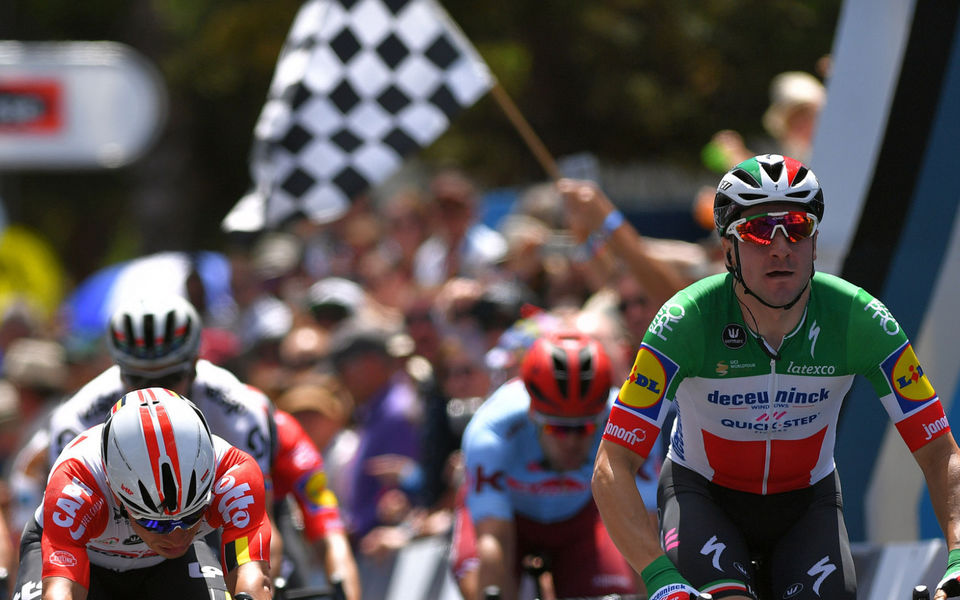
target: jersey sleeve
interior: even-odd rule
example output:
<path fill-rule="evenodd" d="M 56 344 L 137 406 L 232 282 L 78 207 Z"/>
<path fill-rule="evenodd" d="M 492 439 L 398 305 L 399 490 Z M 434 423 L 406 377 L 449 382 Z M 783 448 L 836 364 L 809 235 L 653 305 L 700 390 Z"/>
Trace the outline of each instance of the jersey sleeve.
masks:
<path fill-rule="evenodd" d="M 322 537 L 329 532 L 344 531 L 336 496 L 327 486 L 327 479 L 321 454 L 296 419 L 287 413 L 276 409 L 274 416 L 277 429 L 278 450 L 273 467 L 273 478 L 277 500 L 291 492 L 303 515 L 305 536 L 312 541 Z"/>
<path fill-rule="evenodd" d="M 464 434 L 463 447 L 466 469 L 466 482 L 467 488 L 466 505 L 474 522 L 489 518 L 508 520 L 513 518 L 514 513 L 506 483 L 507 463 L 511 457 L 510 445 L 493 429 L 482 424 L 476 427 L 468 427 Z"/>
<path fill-rule="evenodd" d="M 669 411 L 669 402 L 673 401 L 680 382 L 688 372 L 695 370 L 702 352 L 702 336 L 699 331 L 702 321 L 698 307 L 685 292 L 681 291 L 663 305 L 651 323 L 638 352 L 628 378 L 623 382 L 603 432 L 603 439 L 623 446 L 645 457 L 649 456 Z"/>
<path fill-rule="evenodd" d="M 45 491 L 43 505 L 43 530 L 41 542 L 43 559 L 42 568 L 42 577 L 58 576 L 67 578 L 89 589 L 89 561 L 86 550 L 87 542 L 101 533 L 106 527 L 109 517 L 109 508 L 93 477 L 78 460 L 65 460 L 51 473 Z"/>
<path fill-rule="evenodd" d="M 253 561 L 270 561 L 271 526 L 267 516 L 263 475 L 255 460 L 249 454 L 230 446 L 222 456 L 218 465 L 211 504 L 205 516 L 210 526 L 222 528 L 221 539 L 221 559 L 225 574 L 241 565 Z"/>
<path fill-rule="evenodd" d="M 849 359 L 857 371 L 867 378 L 904 441 L 912 452 L 951 430 L 935 389 L 925 373 L 905 332 L 884 304 L 861 289 L 852 304 L 850 318 Z"/>

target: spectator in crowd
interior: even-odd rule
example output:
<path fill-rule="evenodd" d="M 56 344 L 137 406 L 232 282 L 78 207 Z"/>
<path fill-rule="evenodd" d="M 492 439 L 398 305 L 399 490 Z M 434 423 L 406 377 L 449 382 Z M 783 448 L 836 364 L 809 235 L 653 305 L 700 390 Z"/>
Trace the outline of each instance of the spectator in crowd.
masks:
<path fill-rule="evenodd" d="M 357 449 L 343 473 L 344 485 L 342 500 L 349 533 L 354 544 L 358 544 L 361 539 L 378 525 L 396 523 L 383 521 L 381 502 L 385 498 L 397 498 L 397 491 L 408 499 L 416 490 L 402 490 L 403 482 L 396 482 L 371 474 L 369 461 L 384 455 L 400 455 L 414 463 L 420 459 L 420 442 L 423 406 L 414 386 L 403 368 L 402 361 L 391 355 L 389 348 L 390 332 L 358 322 L 349 322 L 339 326 L 331 338 L 330 359 L 335 373 L 354 402 L 353 421 L 357 436 Z"/>
<path fill-rule="evenodd" d="M 416 254 L 414 272 L 418 285 L 429 288 L 440 286 L 446 281 L 455 277 L 483 278 L 506 254 L 506 244 L 501 234 L 478 221 L 476 212 L 478 199 L 475 184 L 463 173 L 456 170 L 445 170 L 435 175 L 430 183 L 430 209 L 436 211 L 437 226 L 435 232 L 421 245 Z"/>

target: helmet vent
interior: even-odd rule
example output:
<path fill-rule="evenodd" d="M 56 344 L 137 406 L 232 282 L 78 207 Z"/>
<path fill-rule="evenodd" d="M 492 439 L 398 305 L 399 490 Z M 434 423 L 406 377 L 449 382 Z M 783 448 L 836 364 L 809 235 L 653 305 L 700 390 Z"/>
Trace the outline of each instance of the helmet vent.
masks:
<path fill-rule="evenodd" d="M 140 496 L 146 506 L 150 511 L 155 513 L 158 512 L 158 508 L 153 502 L 148 491 L 145 487 L 142 481 L 138 481 L 138 485 L 140 493 Z"/>
<path fill-rule="evenodd" d="M 155 326 L 154 317 L 151 313 L 144 316 L 143 323 L 144 332 L 143 332 L 145 347 L 145 349 L 150 350 L 154 348 L 155 330 Z"/>
<path fill-rule="evenodd" d="M 806 177 L 809 171 L 806 167 L 800 166 L 793 179 L 790 185 L 796 185 L 803 181 Z"/>
<path fill-rule="evenodd" d="M 197 476 L 196 471 L 192 471 L 188 488 L 186 497 L 184 501 L 184 506 L 191 506 L 193 501 L 196 496 L 196 480 Z"/>
<path fill-rule="evenodd" d="M 759 183 L 750 173 L 743 169 L 735 169 L 730 173 L 751 187 L 759 187 Z"/>
<path fill-rule="evenodd" d="M 580 384 L 579 394 L 582 399 L 587 395 L 593 380 L 594 375 L 593 358 L 589 347 L 585 347 L 580 350 L 579 356 L 580 368 L 579 366 Z"/>
<path fill-rule="evenodd" d="M 177 486 L 175 478 L 171 468 L 169 464 L 165 463 L 161 467 L 162 501 L 163 506 L 169 513 L 174 513 L 178 510 L 177 493 Z"/>
<path fill-rule="evenodd" d="M 125 332 L 126 340 L 126 344 L 129 348 L 130 345 L 135 343 L 135 335 L 134 331 L 132 318 L 129 314 L 125 314 L 123 318 L 123 327 Z"/>
<path fill-rule="evenodd" d="M 553 347 L 551 350 L 551 356 L 553 363 L 556 382 L 560 390 L 563 397 L 570 397 L 570 385 L 568 369 L 565 354 L 561 348 Z"/>
<path fill-rule="evenodd" d="M 810 191 L 799 191 L 797 192 L 793 192 L 785 194 L 786 197 L 793 198 L 803 198 L 807 197 L 810 193 Z"/>
<path fill-rule="evenodd" d="M 175 327 L 175 320 L 176 316 L 174 312 L 172 311 L 167 314 L 165 321 L 164 341 L 169 344 L 174 341 Z"/>
<path fill-rule="evenodd" d="M 739 195 L 742 200 L 749 201 L 760 200 L 768 197 L 768 194 L 741 193 Z"/>
<path fill-rule="evenodd" d="M 761 166 L 767 173 L 770 177 L 775 182 L 779 180 L 783 172 L 783 161 L 777 161 L 773 163 L 760 162 Z"/>

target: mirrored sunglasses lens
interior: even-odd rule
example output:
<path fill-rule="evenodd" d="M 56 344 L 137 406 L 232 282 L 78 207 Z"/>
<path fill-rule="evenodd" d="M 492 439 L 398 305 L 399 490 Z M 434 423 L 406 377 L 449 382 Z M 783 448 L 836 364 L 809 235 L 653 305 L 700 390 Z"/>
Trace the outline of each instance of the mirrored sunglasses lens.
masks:
<path fill-rule="evenodd" d="M 145 529 L 153 533 L 164 534 L 168 534 L 178 528 L 188 529 L 200 521 L 205 511 L 205 508 L 179 519 L 168 520 L 150 519 L 136 519 L 136 523 Z"/>

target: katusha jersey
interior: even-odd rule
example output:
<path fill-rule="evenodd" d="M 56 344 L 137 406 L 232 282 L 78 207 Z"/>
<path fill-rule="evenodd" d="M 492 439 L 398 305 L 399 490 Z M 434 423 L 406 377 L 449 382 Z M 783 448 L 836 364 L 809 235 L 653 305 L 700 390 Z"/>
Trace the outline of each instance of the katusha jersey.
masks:
<path fill-rule="evenodd" d="M 835 276 L 819 273 L 811 280 L 809 302 L 798 326 L 783 339 L 776 359 L 767 354 L 744 320 L 728 273 L 708 277 L 681 291 L 663 305 L 645 335 L 628 380 L 623 383 L 602 437 L 646 456 L 662 424 L 670 401 L 676 402 L 677 415 L 667 457 L 720 485 L 750 493 L 771 494 L 807 487 L 833 472 L 835 439 L 840 406 L 857 373 L 867 378 L 911 452 L 950 430 L 938 398 L 903 330 L 885 306 L 865 291 Z"/>
<path fill-rule="evenodd" d="M 262 392 L 242 382 L 229 371 L 201 358 L 196 363 L 196 377 L 186 395 L 203 413 L 212 433 L 224 438 L 227 442 L 251 455 L 257 462 L 264 474 L 269 474 L 275 447 L 275 432 L 270 412 L 271 402 Z M 120 367 L 113 365 L 89 382 L 53 411 L 50 418 L 50 464 L 54 462 L 61 451 L 79 433 L 93 426 L 104 422 L 111 408 L 127 391 L 122 381 Z"/>
<path fill-rule="evenodd" d="M 101 453 L 103 424 L 81 433 L 61 454 L 49 476 L 42 503 L 34 516 L 42 529 L 43 577 L 58 576 L 67 578 L 89 588 L 89 564 L 119 571 L 125 571 L 152 566 L 165 560 L 146 545 L 130 526 L 108 484 Z M 216 529 L 221 530 L 221 562 L 225 573 L 248 561 L 269 561 L 271 530 L 265 507 L 265 494 L 262 474 L 251 457 L 215 435 L 213 439 L 216 456 L 216 466 L 212 500 L 198 528 L 196 540 Z"/>

